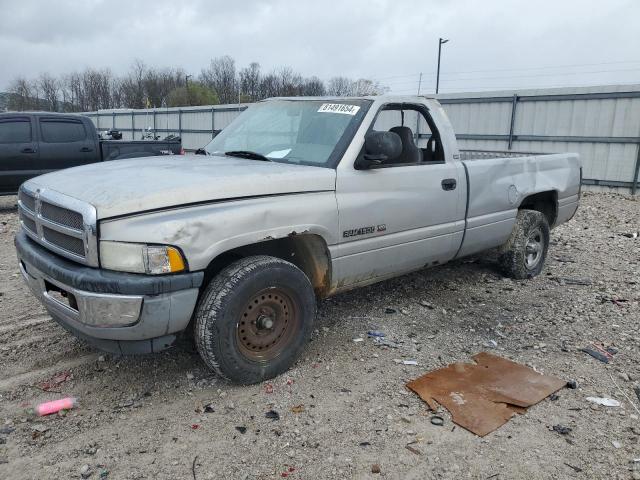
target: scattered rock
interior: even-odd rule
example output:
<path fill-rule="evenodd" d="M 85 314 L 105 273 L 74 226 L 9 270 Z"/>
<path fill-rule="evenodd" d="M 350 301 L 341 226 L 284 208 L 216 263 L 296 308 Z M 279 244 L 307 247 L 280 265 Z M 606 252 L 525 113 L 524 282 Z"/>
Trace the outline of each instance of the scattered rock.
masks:
<path fill-rule="evenodd" d="M 86 464 L 82 466 L 80 470 L 80 476 L 84 479 L 88 478 L 92 476 L 93 472 L 91 468 L 88 464 Z"/>
<path fill-rule="evenodd" d="M 371 467 L 371 472 L 375 474 L 379 474 L 381 471 L 380 465 L 378 464 L 373 464 Z"/>

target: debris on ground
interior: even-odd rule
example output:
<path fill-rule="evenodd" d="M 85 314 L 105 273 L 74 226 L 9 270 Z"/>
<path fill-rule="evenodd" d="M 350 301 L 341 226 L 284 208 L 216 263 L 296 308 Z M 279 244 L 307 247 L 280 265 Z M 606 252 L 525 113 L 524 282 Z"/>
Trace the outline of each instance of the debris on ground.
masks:
<path fill-rule="evenodd" d="M 600 361 L 604 363 L 608 363 L 612 360 L 614 355 L 618 352 L 616 349 L 610 347 L 606 348 L 603 346 L 595 343 L 587 347 L 581 349 L 581 351 L 590 355 Z"/>
<path fill-rule="evenodd" d="M 64 371 L 55 375 L 51 378 L 44 382 L 40 383 L 40 388 L 44 391 L 50 391 L 59 386 L 63 383 L 72 378 L 72 373 L 69 371 Z"/>
<path fill-rule="evenodd" d="M 371 472 L 375 474 L 379 474 L 381 471 L 380 465 L 378 464 L 373 464 L 371 467 Z"/>
<path fill-rule="evenodd" d="M 286 465 L 284 466 L 288 467 L 286 471 L 282 472 L 281 475 L 282 478 L 286 478 L 290 475 L 294 473 L 296 469 L 292 466 L 288 466 Z"/>
<path fill-rule="evenodd" d="M 291 409 L 292 413 L 301 413 L 305 411 L 305 408 L 303 404 L 299 404 L 301 405 L 293 406 Z"/>
<path fill-rule="evenodd" d="M 418 364 L 419 363 L 415 360 L 405 360 L 401 362 L 404 364 L 402 365 L 417 366 Z"/>
<path fill-rule="evenodd" d="M 32 440 L 35 440 L 43 436 L 49 432 L 50 428 L 43 424 L 33 424 L 31 427 L 31 436 Z"/>
<path fill-rule="evenodd" d="M 385 333 L 377 330 L 370 330 L 372 331 L 368 331 L 367 334 L 370 337 L 374 337 L 383 338 L 386 336 Z"/>
<path fill-rule="evenodd" d="M 265 393 L 268 394 L 272 394 L 274 390 L 273 385 L 269 383 L 268 382 L 265 386 Z"/>
<path fill-rule="evenodd" d="M 235 429 L 242 434 L 245 434 L 247 430 L 247 427 L 243 426 L 236 426 Z"/>
<path fill-rule="evenodd" d="M 494 349 L 498 347 L 498 343 L 494 340 L 490 340 L 482 344 L 487 348 L 494 348 Z"/>
<path fill-rule="evenodd" d="M 399 346 L 397 343 L 389 341 L 384 337 L 373 337 L 374 345 L 382 347 L 385 347 L 397 349 Z"/>
<path fill-rule="evenodd" d="M 514 414 L 526 412 L 526 408 L 534 405 L 566 385 L 566 381 L 549 375 L 543 375 L 530 368 L 486 352 L 482 352 L 472 357 L 476 363 L 455 363 L 428 373 L 408 383 L 407 387 L 417 393 L 435 412 L 439 403 L 450 412 L 455 423 L 480 436 L 488 434 L 508 421 Z"/>
<path fill-rule="evenodd" d="M 280 420 L 280 416 L 278 412 L 274 410 L 271 410 L 265 413 L 265 417 L 274 421 Z"/>
<path fill-rule="evenodd" d="M 562 435 L 568 435 L 572 430 L 572 428 L 558 424 L 559 425 L 553 425 L 552 430 Z"/>
<path fill-rule="evenodd" d="M 44 416 L 57 413 L 61 411 L 74 409 L 78 399 L 71 397 L 61 399 L 42 403 L 36 406 L 35 411 L 38 416 Z"/>
<path fill-rule="evenodd" d="M 574 466 L 570 464 L 565 462 L 564 464 L 572 469 L 577 473 L 581 473 L 583 470 L 582 468 L 575 466 Z"/>
<path fill-rule="evenodd" d="M 409 451 L 417 455 L 422 455 L 422 452 L 416 448 L 412 446 L 410 445 L 412 444 L 408 444 L 404 447 Z"/>
<path fill-rule="evenodd" d="M 609 398 L 603 397 L 586 397 L 586 400 L 593 403 L 604 406 L 609 407 L 617 407 L 621 406 L 621 402 L 617 400 Z"/>

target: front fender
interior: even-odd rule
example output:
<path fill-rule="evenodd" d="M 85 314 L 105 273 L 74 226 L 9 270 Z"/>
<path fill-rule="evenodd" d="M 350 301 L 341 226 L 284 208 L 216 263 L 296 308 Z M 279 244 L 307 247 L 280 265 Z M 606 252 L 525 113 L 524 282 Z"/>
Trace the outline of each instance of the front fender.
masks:
<path fill-rule="evenodd" d="M 216 256 L 235 248 L 299 234 L 314 234 L 320 236 L 328 246 L 337 244 L 338 222 L 337 206 L 334 192 L 314 192 L 294 195 L 273 196 L 251 199 L 213 202 L 209 204 L 167 210 L 104 221 L 100 222 L 100 240 L 146 243 L 165 244 L 179 247 L 185 255 L 191 271 L 203 270 Z"/>

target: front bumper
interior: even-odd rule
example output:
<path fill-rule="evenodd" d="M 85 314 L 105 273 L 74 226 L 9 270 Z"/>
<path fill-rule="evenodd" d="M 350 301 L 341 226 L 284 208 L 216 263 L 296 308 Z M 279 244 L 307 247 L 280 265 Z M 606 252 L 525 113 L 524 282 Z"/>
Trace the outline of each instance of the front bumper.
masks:
<path fill-rule="evenodd" d="M 43 304 L 54 320 L 75 335 L 102 350 L 120 354 L 147 353 L 163 350 L 175 342 L 176 334 L 186 328 L 192 316 L 204 274 L 200 272 L 165 276 L 155 276 L 121 273 L 86 267 L 64 259 L 50 252 L 29 239 L 22 231 L 16 235 L 15 242 L 22 275 L 30 289 Z"/>

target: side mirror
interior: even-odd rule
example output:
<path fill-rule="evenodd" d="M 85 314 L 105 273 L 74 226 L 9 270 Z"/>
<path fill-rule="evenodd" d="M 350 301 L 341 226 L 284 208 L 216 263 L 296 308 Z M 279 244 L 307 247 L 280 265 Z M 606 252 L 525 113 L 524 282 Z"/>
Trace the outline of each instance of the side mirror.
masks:
<path fill-rule="evenodd" d="M 402 142 L 399 135 L 393 132 L 383 131 L 371 131 L 365 136 L 364 154 L 358 160 L 355 165 L 356 169 L 367 169 L 380 164 L 397 157 L 402 153 Z"/>
<path fill-rule="evenodd" d="M 198 148 L 195 152 L 196 155 L 206 155 L 206 150 L 205 152 L 204 148 Z"/>

